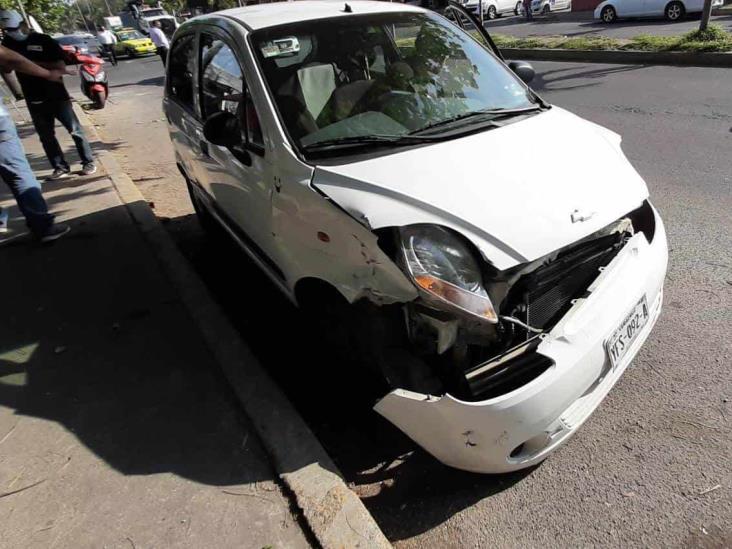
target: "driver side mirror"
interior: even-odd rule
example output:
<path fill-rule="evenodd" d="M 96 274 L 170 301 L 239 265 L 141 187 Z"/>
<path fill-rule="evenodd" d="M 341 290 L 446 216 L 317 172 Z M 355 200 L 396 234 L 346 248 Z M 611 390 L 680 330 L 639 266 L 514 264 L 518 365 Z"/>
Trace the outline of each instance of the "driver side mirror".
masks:
<path fill-rule="evenodd" d="M 211 143 L 220 146 L 229 148 L 241 143 L 242 138 L 240 125 L 236 117 L 228 111 L 221 111 L 214 114 L 207 118 L 203 127 L 204 138 Z"/>
<path fill-rule="evenodd" d="M 512 61 L 508 63 L 509 68 L 525 83 L 530 83 L 534 79 L 535 75 L 535 71 L 532 66 L 532 65 L 524 61 Z"/>

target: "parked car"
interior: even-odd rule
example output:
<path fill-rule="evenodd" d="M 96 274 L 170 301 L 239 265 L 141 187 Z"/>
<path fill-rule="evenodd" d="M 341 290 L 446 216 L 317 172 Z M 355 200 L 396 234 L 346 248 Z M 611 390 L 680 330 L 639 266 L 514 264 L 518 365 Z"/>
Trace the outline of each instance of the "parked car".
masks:
<path fill-rule="evenodd" d="M 664 17 L 670 21 L 678 21 L 688 14 L 702 12 L 705 0 L 605 0 L 597 6 L 594 12 L 594 18 L 601 20 L 606 23 L 612 23 L 619 18 L 638 17 Z M 723 6 L 723 0 L 712 0 L 712 8 L 715 9 Z"/>
<path fill-rule="evenodd" d="M 142 35 L 138 30 L 125 28 L 114 32 L 119 41 L 114 45 L 115 53 L 121 56 L 126 55 L 130 57 L 137 57 L 156 53 L 157 49 L 150 38 Z"/>
<path fill-rule="evenodd" d="M 668 255 L 664 225 L 648 198 L 647 186 L 623 154 L 620 135 L 547 103 L 525 84 L 534 74 L 527 63 L 505 62 L 487 33 L 463 7 L 452 3 L 440 14 L 404 4 L 364 1 L 342 3 L 301 1 L 295 11 L 285 2 L 228 10 L 191 19 L 180 27 L 170 48 L 163 104 L 179 169 L 184 176 L 202 226 L 213 235 L 228 234 L 288 298 L 328 326 L 318 337 L 348 342 L 352 360 L 345 360 L 337 391 L 350 391 L 370 375 L 381 377 L 386 388 L 375 405 L 376 410 L 444 464 L 475 472 L 505 472 L 535 465 L 568 440 L 599 405 L 630 364 L 659 317 Z M 561 140 L 562 148 L 531 148 L 531 162 L 527 162 L 527 144 Z M 257 291 L 243 282 L 242 292 Z"/>
<path fill-rule="evenodd" d="M 547 15 L 553 11 L 566 10 L 571 10 L 571 0 L 533 0 L 531 5 L 533 14 L 542 15 Z"/>
<path fill-rule="evenodd" d="M 519 0 L 483 0 L 482 5 L 484 19 L 494 19 L 505 14 L 512 13 L 516 15 L 520 14 L 523 9 L 523 3 Z M 467 10 L 479 18 L 481 3 L 477 0 L 468 0 L 465 2 L 461 2 Z"/>
<path fill-rule="evenodd" d="M 74 52 L 78 50 L 79 53 L 86 55 L 100 55 L 101 48 L 97 40 L 81 34 L 72 34 L 70 35 L 63 35 L 55 37 L 55 39 L 67 52 Z"/>

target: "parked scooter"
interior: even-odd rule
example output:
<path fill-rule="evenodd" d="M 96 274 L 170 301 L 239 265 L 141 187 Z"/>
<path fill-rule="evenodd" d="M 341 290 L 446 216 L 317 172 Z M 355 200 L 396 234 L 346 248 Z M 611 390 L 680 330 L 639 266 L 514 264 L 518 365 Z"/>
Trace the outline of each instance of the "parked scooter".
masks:
<path fill-rule="evenodd" d="M 81 80 L 81 90 L 83 94 L 91 100 L 96 108 L 100 109 L 104 108 L 109 92 L 108 80 L 106 72 L 102 67 L 105 61 L 99 57 L 80 53 L 77 48 L 68 52 L 68 59 L 67 63 L 80 65 L 79 71 Z"/>

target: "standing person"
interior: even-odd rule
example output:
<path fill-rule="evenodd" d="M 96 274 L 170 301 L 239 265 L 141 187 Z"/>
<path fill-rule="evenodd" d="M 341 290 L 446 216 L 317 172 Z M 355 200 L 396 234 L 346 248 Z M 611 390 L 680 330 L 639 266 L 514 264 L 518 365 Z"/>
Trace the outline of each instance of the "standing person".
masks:
<path fill-rule="evenodd" d="M 90 145 L 73 110 L 68 92 L 65 87 L 62 80 L 50 82 L 36 76 L 20 73 L 17 76 L 26 101 L 31 117 L 48 159 L 54 170 L 48 179 L 55 180 L 70 176 L 70 169 L 55 135 L 55 120 L 59 121 L 72 136 L 82 162 L 82 175 L 90 175 L 96 172 Z M 18 53 L 44 68 L 51 70 L 65 71 L 64 52 L 60 45 L 48 35 L 34 32 L 29 34 L 28 28 L 20 14 L 14 10 L 1 10 L 0 15 L 0 27 L 5 31 L 2 45 Z"/>
<path fill-rule="evenodd" d="M 149 36 L 157 48 L 157 52 L 161 59 L 164 67 L 166 63 L 169 46 L 169 42 L 167 37 L 161 29 L 161 22 L 157 20 L 153 22 L 149 32 Z"/>
<path fill-rule="evenodd" d="M 102 48 L 103 52 L 107 53 L 113 66 L 117 66 L 117 61 L 114 46 L 117 42 L 117 38 L 114 33 L 102 26 L 97 35 L 97 39 Z"/>
<path fill-rule="evenodd" d="M 42 195 L 40 185 L 31 170 L 11 116 L 0 103 L 0 177 L 10 188 L 31 232 L 42 242 L 49 242 L 57 239 L 69 232 L 70 226 L 54 223 L 54 216 L 48 212 L 48 206 Z M 18 73 L 42 79 L 49 85 L 53 82 L 60 82 L 67 69 L 47 69 L 34 64 L 22 56 L 0 45 L 0 68 L 7 71 L 14 70 Z M 0 217 L 4 217 L 4 232 L 7 231 L 7 212 L 1 212 Z"/>
<path fill-rule="evenodd" d="M 532 6 L 532 0 L 524 0 L 524 7 L 526 19 L 528 21 L 532 21 L 533 19 Z"/>

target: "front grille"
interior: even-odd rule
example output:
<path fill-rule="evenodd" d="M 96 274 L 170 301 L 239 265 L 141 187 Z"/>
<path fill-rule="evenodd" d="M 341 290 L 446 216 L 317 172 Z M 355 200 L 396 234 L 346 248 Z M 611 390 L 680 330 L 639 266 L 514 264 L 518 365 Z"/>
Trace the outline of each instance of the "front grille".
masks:
<path fill-rule="evenodd" d="M 508 393 L 525 385 L 554 365 L 554 360 L 535 352 L 541 340 L 537 336 L 493 358 L 487 362 L 470 369 L 465 374 L 465 379 L 469 395 L 466 400 L 473 401 L 486 400 Z"/>
<path fill-rule="evenodd" d="M 624 244 L 625 234 L 614 233 L 579 245 L 562 253 L 552 262 L 539 268 L 519 279 L 511 292 L 517 301 L 524 304 L 528 325 L 542 329 L 549 327 L 565 314 L 571 306 L 572 300 L 580 297 L 599 274 L 598 268 L 608 265 Z"/>

